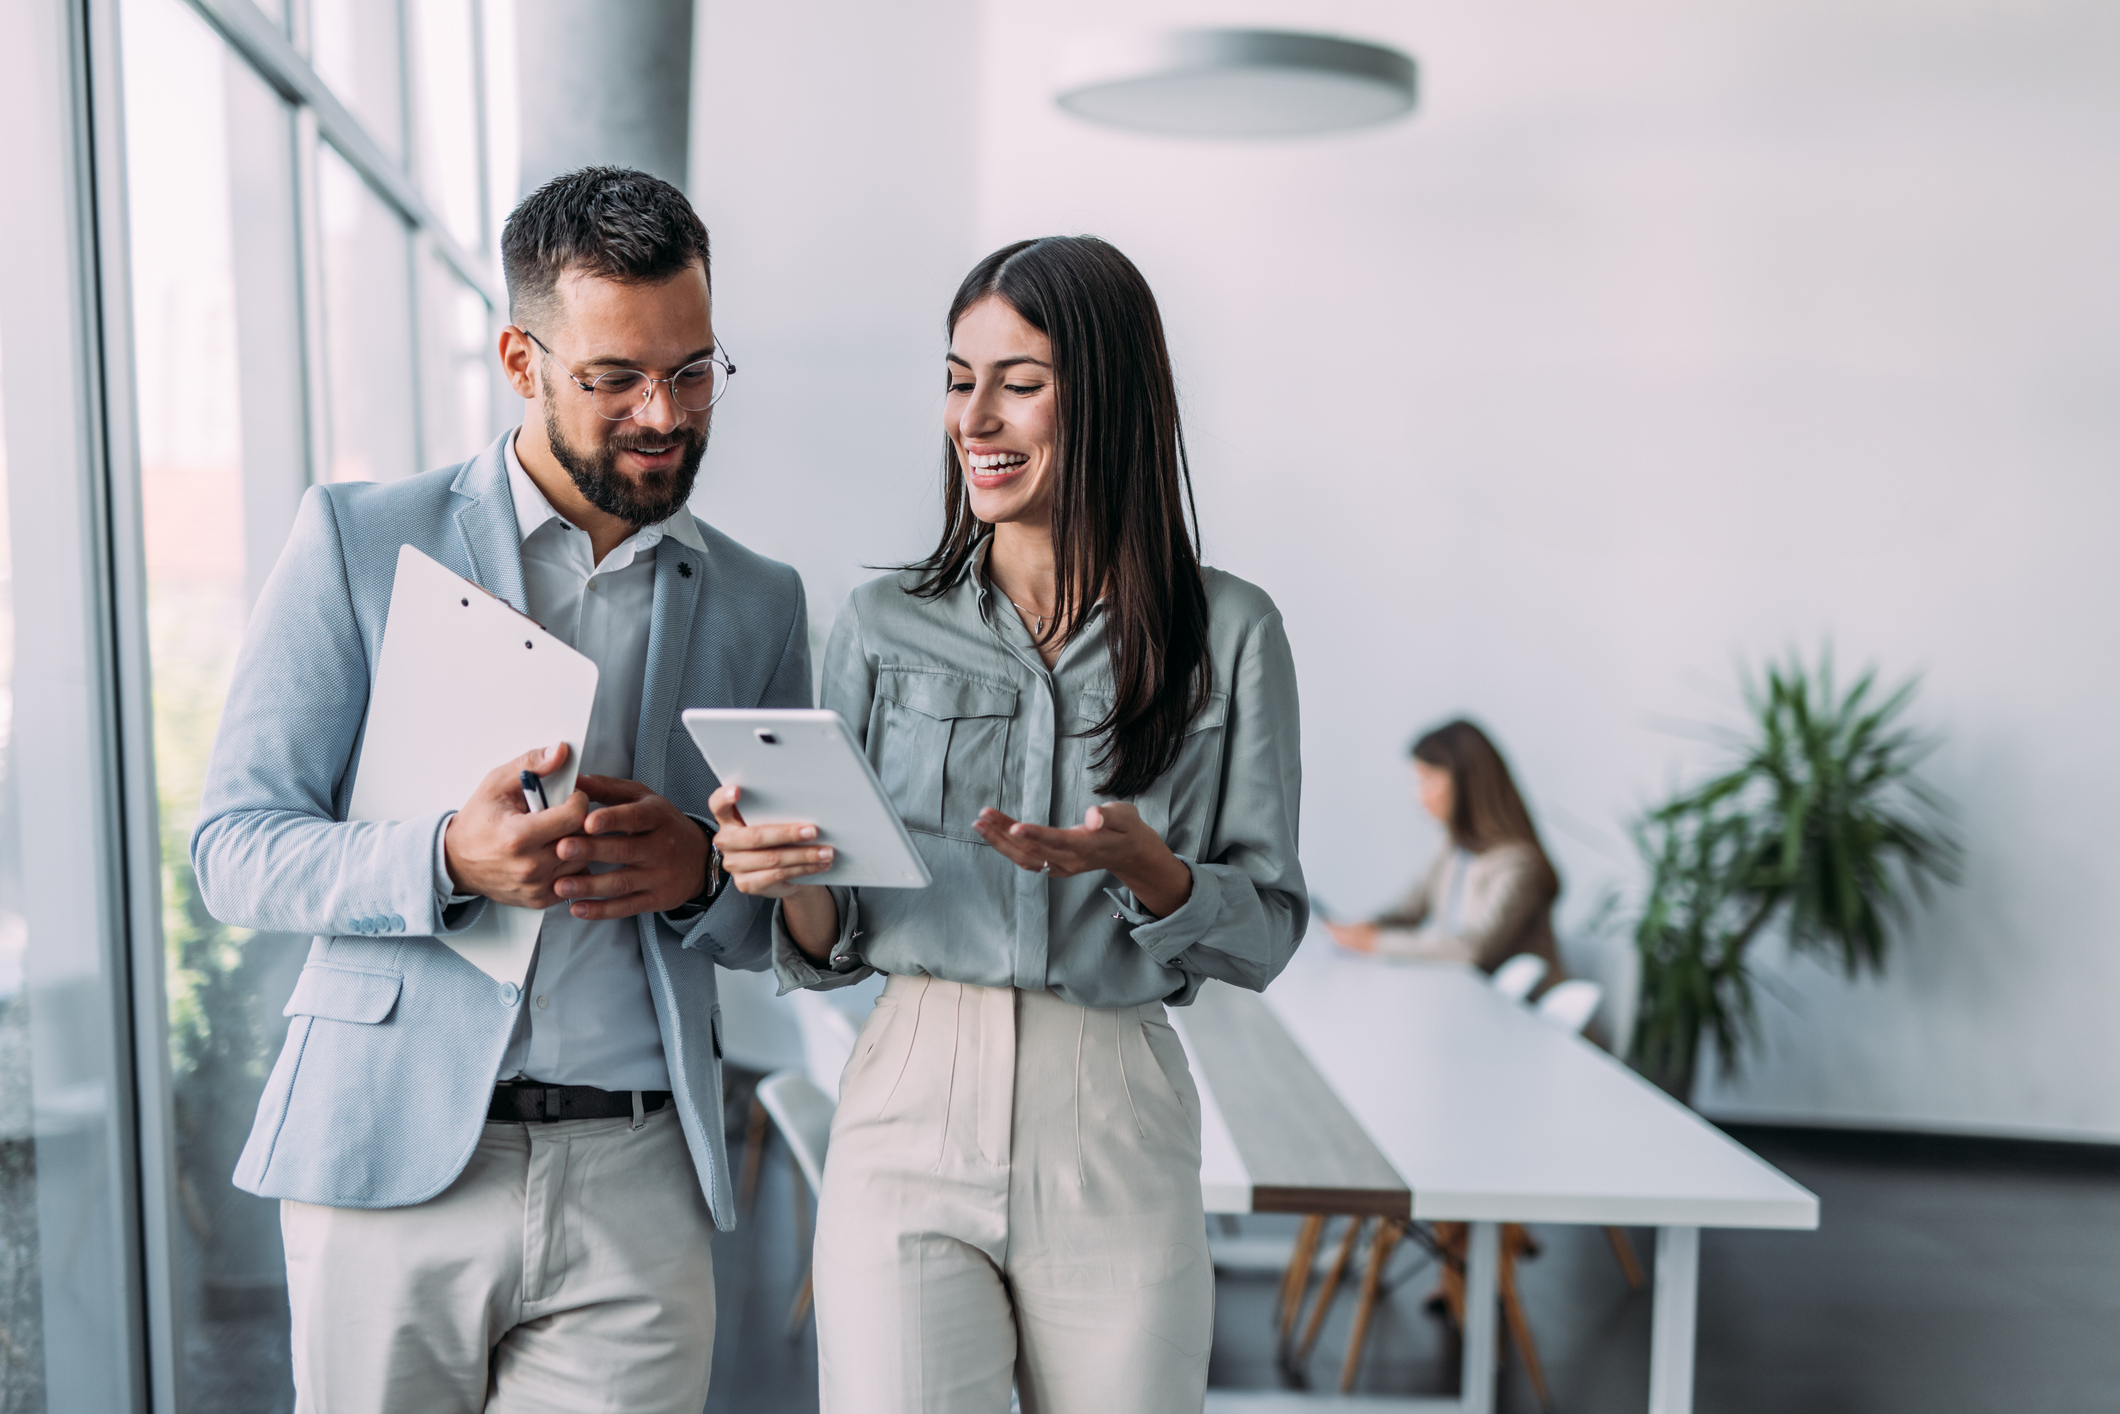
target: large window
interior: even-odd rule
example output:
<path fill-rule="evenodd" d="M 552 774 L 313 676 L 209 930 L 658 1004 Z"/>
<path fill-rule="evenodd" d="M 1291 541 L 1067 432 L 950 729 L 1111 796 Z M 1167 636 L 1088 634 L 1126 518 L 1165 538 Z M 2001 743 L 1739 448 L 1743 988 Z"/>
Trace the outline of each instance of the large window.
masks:
<path fill-rule="evenodd" d="M 289 0 L 266 11 L 241 0 L 119 0 L 125 184 L 128 250 L 145 647 L 151 674 L 152 797 L 160 855 L 162 1059 L 144 1067 L 141 1108 L 164 1119 L 168 1192 L 148 1191 L 169 1232 L 161 1295 L 166 1382 L 178 1408 L 229 1414 L 290 1408 L 286 1298 L 276 1205 L 236 1191 L 229 1179 L 287 1024 L 280 1012 L 309 940 L 227 927 L 205 913 L 187 857 L 204 771 L 249 610 L 280 549 L 304 487 L 321 480 L 391 480 L 471 456 L 497 433 L 491 349 L 500 321 L 493 294 L 485 0 Z M 0 874 L 0 1082 L 7 1062 L 7 880 Z"/>

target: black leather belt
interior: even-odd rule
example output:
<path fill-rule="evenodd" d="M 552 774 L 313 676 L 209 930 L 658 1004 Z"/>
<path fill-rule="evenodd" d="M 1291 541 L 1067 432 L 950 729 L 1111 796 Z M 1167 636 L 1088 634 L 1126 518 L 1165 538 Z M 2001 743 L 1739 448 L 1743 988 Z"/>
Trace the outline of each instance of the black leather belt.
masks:
<path fill-rule="evenodd" d="M 672 1091 L 613 1092 L 586 1086 L 556 1086 L 527 1081 L 506 1081 L 495 1085 L 486 1121 L 510 1123 L 619 1118 L 631 1118 L 634 1114 L 634 1095 L 638 1092 L 642 1113 L 659 1111 L 671 1102 Z"/>

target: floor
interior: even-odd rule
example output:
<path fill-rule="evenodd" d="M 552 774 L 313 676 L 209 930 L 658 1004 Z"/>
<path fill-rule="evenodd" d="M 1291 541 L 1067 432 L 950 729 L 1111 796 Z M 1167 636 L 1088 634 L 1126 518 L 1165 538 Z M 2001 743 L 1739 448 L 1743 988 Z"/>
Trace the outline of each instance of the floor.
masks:
<path fill-rule="evenodd" d="M 1818 1233 L 1708 1232 L 1703 1239 L 1696 1408 L 1703 1414 L 1977 1414 L 2120 1409 L 2120 1149 L 1741 1127 L 1735 1137 L 1821 1197 L 1824 1223 Z M 715 1252 L 721 1306 L 710 1414 L 805 1414 L 816 1408 L 814 1325 L 784 1334 L 787 1306 L 799 1277 L 788 1164 L 778 1144 L 769 1145 L 756 1210 Z M 1602 1231 L 1541 1225 L 1542 1254 L 1523 1268 L 1523 1293 L 1559 1414 L 1638 1414 L 1646 1408 L 1649 1294 L 1629 1292 Z M 1271 1389 L 1283 1383 L 1273 1358 L 1271 1308 L 1278 1277 L 1258 1256 L 1292 1235 L 1294 1219 L 1256 1216 L 1213 1238 L 1236 1259 L 1219 1280 L 1212 1386 Z M 1456 1346 L 1448 1329 L 1422 1306 L 1434 1273 L 1409 1244 L 1392 1261 L 1396 1289 L 1375 1324 L 1355 1389 L 1376 1394 L 1448 1394 L 1456 1388 Z M 1317 1389 L 1336 1388 L 1351 1304 L 1343 1299 L 1325 1326 L 1306 1373 Z M 1500 1376 L 1502 1414 L 1534 1414 L 1539 1405 L 1513 1355 Z M 1653 1233 L 1632 1234 L 1645 1266 L 1653 1251 Z"/>

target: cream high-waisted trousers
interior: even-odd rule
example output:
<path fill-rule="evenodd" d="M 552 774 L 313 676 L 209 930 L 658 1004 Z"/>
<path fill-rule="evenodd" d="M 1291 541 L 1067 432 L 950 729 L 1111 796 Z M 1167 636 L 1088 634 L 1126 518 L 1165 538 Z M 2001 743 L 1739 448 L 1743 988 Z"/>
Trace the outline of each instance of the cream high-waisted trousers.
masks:
<path fill-rule="evenodd" d="M 824 1414 L 1007 1414 L 1013 1377 L 1026 1414 L 1193 1414 L 1203 1407 L 1213 1316 L 1213 1287 L 1199 1181 L 1199 1097 L 1161 1003 L 1111 1010 L 1083 1009 L 1046 992 L 974 987 L 926 978 L 893 976 L 863 1029 L 843 1078 L 821 1194 L 814 1272 Z"/>

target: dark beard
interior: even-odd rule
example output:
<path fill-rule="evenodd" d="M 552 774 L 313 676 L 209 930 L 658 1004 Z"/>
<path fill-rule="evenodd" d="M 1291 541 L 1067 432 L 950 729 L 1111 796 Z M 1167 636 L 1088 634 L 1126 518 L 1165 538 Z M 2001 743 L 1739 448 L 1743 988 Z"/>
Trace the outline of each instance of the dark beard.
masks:
<path fill-rule="evenodd" d="M 700 427 L 685 425 L 666 435 L 629 431 L 617 434 L 594 456 L 586 455 L 568 441 L 558 422 L 549 390 L 544 403 L 545 424 L 549 448 L 583 497 L 599 510 L 638 528 L 666 520 L 687 505 L 706 449 L 711 425 Z M 651 472 L 639 483 L 616 470 L 616 457 L 623 451 L 645 445 L 667 444 L 674 440 L 684 444 L 678 466 L 669 472 Z"/>

